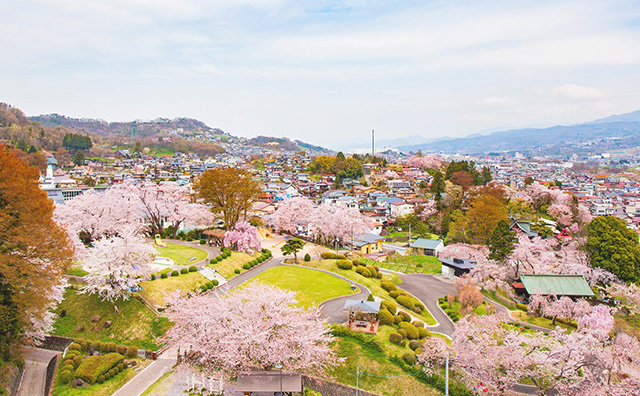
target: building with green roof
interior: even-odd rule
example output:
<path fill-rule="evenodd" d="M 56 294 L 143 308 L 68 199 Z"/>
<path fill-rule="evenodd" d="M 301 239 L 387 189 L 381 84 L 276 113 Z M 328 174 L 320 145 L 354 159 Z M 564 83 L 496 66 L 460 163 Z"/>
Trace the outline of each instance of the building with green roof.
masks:
<path fill-rule="evenodd" d="M 563 296 L 574 297 L 593 297 L 594 294 L 583 275 L 555 274 L 523 274 L 520 278 L 525 290 L 528 295 L 540 294 L 545 295 L 549 295 L 553 294 L 559 297 Z"/>

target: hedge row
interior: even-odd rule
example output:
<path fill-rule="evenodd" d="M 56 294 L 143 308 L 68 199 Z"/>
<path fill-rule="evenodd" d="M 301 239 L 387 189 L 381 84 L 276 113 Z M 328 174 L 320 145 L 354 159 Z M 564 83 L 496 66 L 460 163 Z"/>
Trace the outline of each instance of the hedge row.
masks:
<path fill-rule="evenodd" d="M 99 377 L 103 376 L 103 381 L 109 378 L 115 374 L 111 375 L 110 371 L 124 361 L 124 357 L 117 353 L 108 353 L 110 354 L 95 356 L 91 356 L 84 359 L 76 370 L 75 377 L 84 381 L 92 385 L 97 382 Z M 110 374 L 108 378 L 106 378 L 106 374 Z"/>
<path fill-rule="evenodd" d="M 448 301 L 446 296 L 444 297 L 440 297 L 438 300 L 438 304 L 449 317 L 455 324 L 460 318 L 460 314 L 454 310 L 450 308 L 449 307 Z"/>
<path fill-rule="evenodd" d="M 210 259 L 210 264 L 215 264 L 231 256 L 231 251 L 229 248 L 223 247 L 220 254 L 214 258 Z"/>
<path fill-rule="evenodd" d="M 186 274 L 197 271 L 197 267 L 195 266 L 191 266 L 187 269 L 188 268 L 182 268 L 179 272 L 178 270 L 174 270 L 170 272 L 165 272 L 157 274 L 151 274 L 151 279 L 152 281 L 158 279 L 165 279 L 171 276 L 171 277 L 178 276 L 181 274 Z"/>
<path fill-rule="evenodd" d="M 389 286 L 389 282 L 382 282 L 386 284 L 382 287 L 390 288 L 389 295 L 397 301 L 401 305 L 408 309 L 412 310 L 417 313 L 421 313 L 426 309 L 422 303 L 418 300 L 412 296 L 407 293 L 402 291 L 398 291 L 397 288 L 394 289 Z"/>

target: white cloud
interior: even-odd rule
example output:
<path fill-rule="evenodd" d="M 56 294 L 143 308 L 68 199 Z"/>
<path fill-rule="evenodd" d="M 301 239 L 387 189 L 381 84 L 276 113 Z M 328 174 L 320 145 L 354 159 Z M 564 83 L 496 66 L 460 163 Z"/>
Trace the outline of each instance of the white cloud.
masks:
<path fill-rule="evenodd" d="M 484 106 L 491 107 L 508 107 L 513 106 L 516 102 L 515 98 L 508 97 L 488 96 L 478 101 L 479 104 Z"/>
<path fill-rule="evenodd" d="M 554 95 L 561 98 L 571 100 L 595 100 L 600 99 L 606 96 L 604 92 L 596 88 L 592 87 L 582 86 L 575 84 L 565 84 L 555 88 L 553 91 Z"/>

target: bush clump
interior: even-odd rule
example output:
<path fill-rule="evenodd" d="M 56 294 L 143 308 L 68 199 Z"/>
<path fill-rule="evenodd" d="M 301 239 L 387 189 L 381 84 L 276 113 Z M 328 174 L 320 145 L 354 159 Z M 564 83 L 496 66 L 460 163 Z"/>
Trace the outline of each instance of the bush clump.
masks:
<path fill-rule="evenodd" d="M 134 347 L 130 346 L 132 347 L 127 347 L 126 356 L 129 358 L 134 358 L 136 357 L 138 353 L 138 349 L 135 347 Z"/>
<path fill-rule="evenodd" d="M 338 260 L 337 264 L 338 268 L 345 270 L 351 270 L 353 267 L 353 265 L 351 261 L 347 260 Z"/>
<path fill-rule="evenodd" d="M 398 344 L 402 341 L 403 337 L 401 334 L 397 333 L 391 333 L 389 336 L 389 340 L 391 343 Z"/>
<path fill-rule="evenodd" d="M 392 314 L 387 310 L 385 309 L 381 309 L 378 315 L 380 324 L 383 325 L 389 325 L 394 324 L 394 318 Z"/>
<path fill-rule="evenodd" d="M 516 308 L 522 311 L 527 312 L 529 310 L 527 305 L 519 303 L 517 303 L 516 306 Z"/>
<path fill-rule="evenodd" d="M 367 278 L 370 278 L 374 275 L 367 269 L 368 268 L 358 267 L 358 269 L 363 269 L 361 275 Z"/>
<path fill-rule="evenodd" d="M 80 351 L 81 349 L 81 345 L 79 343 L 73 342 L 70 346 L 69 344 L 68 350 L 74 351 Z"/>
<path fill-rule="evenodd" d="M 171 276 L 174 277 L 179 275 L 179 271 L 175 270 L 174 269 L 171 273 Z"/>
<path fill-rule="evenodd" d="M 336 256 L 335 254 L 335 259 L 342 260 L 346 259 L 346 256 L 343 254 L 337 254 Z"/>
<path fill-rule="evenodd" d="M 244 263 L 246 264 L 243 264 L 242 268 L 246 270 L 250 269 L 251 267 L 252 266 L 248 263 Z"/>
<path fill-rule="evenodd" d="M 393 299 L 397 298 L 400 294 L 399 292 L 394 290 L 395 291 L 390 291 L 389 294 Z"/>
<path fill-rule="evenodd" d="M 421 327 L 425 327 L 424 323 L 420 321 L 416 320 L 417 321 L 413 321 L 412 324 L 416 327 L 420 328 Z"/>
<path fill-rule="evenodd" d="M 304 261 L 307 262 L 309 262 L 311 259 L 311 255 L 310 257 L 309 253 L 306 253 L 304 257 Z"/>
<path fill-rule="evenodd" d="M 398 333 L 402 335 L 403 338 L 407 338 L 408 334 L 406 330 L 401 328 L 401 329 L 398 330 Z"/>
<path fill-rule="evenodd" d="M 97 380 L 97 383 L 101 384 L 105 381 L 105 377 L 104 375 L 100 375 Z"/>
<path fill-rule="evenodd" d="M 411 340 L 409 343 L 409 348 L 414 351 L 422 346 L 422 344 L 420 341 L 416 340 Z"/>
<path fill-rule="evenodd" d="M 219 282 L 219 281 L 215 279 L 211 281 L 214 287 L 217 286 L 218 286 Z"/>
<path fill-rule="evenodd" d="M 394 324 L 398 324 L 402 322 L 403 321 L 403 317 L 400 315 L 394 315 Z"/>
<path fill-rule="evenodd" d="M 399 304 L 409 309 L 413 309 L 415 305 L 415 304 L 412 298 L 408 296 L 404 295 L 399 295 L 396 299 Z"/>
<path fill-rule="evenodd" d="M 391 282 L 388 282 L 384 281 L 382 282 L 381 283 L 381 287 L 388 292 L 395 291 L 397 290 L 397 286 Z"/>
<path fill-rule="evenodd" d="M 415 340 L 419 338 L 419 333 L 417 328 L 410 323 L 408 322 L 402 322 L 398 325 L 401 330 L 405 330 L 407 333 L 407 338 L 413 340 Z"/>
<path fill-rule="evenodd" d="M 105 374 L 105 381 L 107 378 L 107 373 L 115 366 L 124 361 L 124 357 L 122 355 L 115 353 L 109 353 L 109 354 L 97 356 L 91 356 L 83 360 L 82 362 L 76 371 L 76 377 L 90 384 L 94 384 L 97 380 L 99 376 Z"/>
<path fill-rule="evenodd" d="M 162 273 L 160 277 L 163 279 L 166 279 L 168 277 L 167 273 Z"/>
<path fill-rule="evenodd" d="M 415 365 L 417 362 L 417 358 L 415 353 L 411 352 L 406 352 L 408 353 L 403 354 L 402 358 L 407 364 L 411 365 Z"/>
<path fill-rule="evenodd" d="M 155 274 L 151 274 L 151 279 L 152 281 L 156 280 L 156 275 Z"/>
<path fill-rule="evenodd" d="M 187 268 L 183 268 L 180 270 L 180 274 L 188 274 L 188 270 Z"/>
<path fill-rule="evenodd" d="M 395 315 L 397 311 L 397 307 L 396 306 L 393 302 L 385 300 L 382 300 L 381 302 L 381 306 L 385 309 L 389 311 L 392 315 Z"/>
<path fill-rule="evenodd" d="M 428 329 L 420 327 L 418 329 L 420 339 L 421 338 L 425 338 L 431 336 L 431 334 Z"/>
<path fill-rule="evenodd" d="M 197 271 L 197 267 L 195 266 L 190 266 L 188 269 L 189 272 L 195 272 Z"/>
<path fill-rule="evenodd" d="M 60 374 L 60 380 L 61 380 L 63 384 L 67 384 L 69 382 L 73 379 L 73 375 L 72 371 L 66 370 L 62 370 L 62 371 Z"/>
<path fill-rule="evenodd" d="M 407 322 L 411 322 L 411 316 L 407 313 L 403 311 L 399 311 L 398 314 L 399 315 L 402 317 L 402 321 Z"/>
<path fill-rule="evenodd" d="M 321 254 L 321 258 L 324 259 L 336 259 L 336 254 L 332 252 L 322 252 Z"/>

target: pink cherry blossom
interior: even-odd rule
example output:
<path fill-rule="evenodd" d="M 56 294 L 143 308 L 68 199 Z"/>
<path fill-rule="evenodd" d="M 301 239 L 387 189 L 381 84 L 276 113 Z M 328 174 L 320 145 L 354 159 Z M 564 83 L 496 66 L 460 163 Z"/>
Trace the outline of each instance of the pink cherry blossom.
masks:
<path fill-rule="evenodd" d="M 255 251 L 261 251 L 261 244 L 259 235 L 256 227 L 252 226 L 247 222 L 243 221 L 236 223 L 234 230 L 227 231 L 225 234 L 223 243 L 225 247 L 230 248 L 235 247 L 237 251 L 243 252 L 251 254 Z"/>

